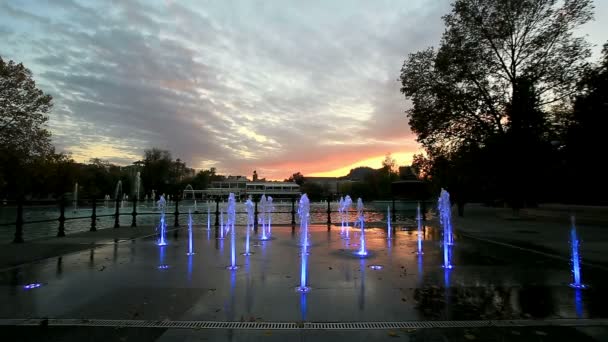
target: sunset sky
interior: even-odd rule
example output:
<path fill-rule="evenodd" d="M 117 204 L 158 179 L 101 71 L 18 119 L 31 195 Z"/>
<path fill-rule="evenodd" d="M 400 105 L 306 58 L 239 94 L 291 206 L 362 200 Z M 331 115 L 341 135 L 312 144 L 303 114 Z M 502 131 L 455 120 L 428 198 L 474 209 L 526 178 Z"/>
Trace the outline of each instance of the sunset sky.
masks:
<path fill-rule="evenodd" d="M 144 149 L 152 147 L 167 149 L 196 169 L 216 167 L 219 173 L 250 176 L 254 168 L 262 178 L 282 179 L 298 171 L 305 175 L 342 176 L 355 166 L 379 167 L 386 153 L 392 153 L 398 164 L 407 165 L 419 148 L 408 126 L 404 112 L 408 105 L 399 91 L 399 71 L 407 54 L 432 45 L 437 46 L 444 27 L 440 17 L 449 11 L 450 0 L 376 1 L 331 0 L 327 1 L 90 1 L 58 0 L 48 1 L 0 0 L 0 56 L 23 63 L 32 70 L 40 87 L 55 98 L 55 106 L 49 121 L 58 150 L 70 152 L 76 161 L 87 161 L 94 157 L 125 165 L 141 158 Z M 584 32 L 593 44 L 602 45 L 608 38 L 600 20 L 585 26 Z M 608 1 L 596 1 L 596 18 L 607 18 Z"/>

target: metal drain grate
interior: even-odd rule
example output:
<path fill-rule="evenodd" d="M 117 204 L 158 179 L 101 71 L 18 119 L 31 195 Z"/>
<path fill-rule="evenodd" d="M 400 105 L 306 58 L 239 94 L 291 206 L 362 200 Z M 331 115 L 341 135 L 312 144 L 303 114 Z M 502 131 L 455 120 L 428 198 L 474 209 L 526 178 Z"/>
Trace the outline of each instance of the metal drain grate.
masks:
<path fill-rule="evenodd" d="M 134 320 L 76 319 L 0 319 L 0 326 L 37 326 L 43 324 L 50 326 L 73 327 L 102 327 L 125 328 L 154 328 L 177 329 L 228 329 L 251 330 L 372 330 L 395 329 L 434 329 L 459 328 L 508 327 L 522 327 L 565 326 L 575 327 L 590 326 L 608 326 L 608 319 L 563 319 L 541 320 L 493 320 L 459 321 L 418 321 L 396 322 L 303 322 L 299 323 L 293 322 L 232 322 L 210 321 L 158 321 Z"/>

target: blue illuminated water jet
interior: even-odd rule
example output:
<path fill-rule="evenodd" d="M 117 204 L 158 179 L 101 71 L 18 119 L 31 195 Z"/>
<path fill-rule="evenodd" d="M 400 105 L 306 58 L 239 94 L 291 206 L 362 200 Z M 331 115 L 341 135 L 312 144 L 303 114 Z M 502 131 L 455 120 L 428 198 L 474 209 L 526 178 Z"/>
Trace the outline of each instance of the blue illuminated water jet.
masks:
<path fill-rule="evenodd" d="M 254 205 L 251 199 L 250 195 L 245 204 L 247 213 L 246 237 L 245 246 L 245 252 L 241 254 L 246 256 L 252 254 L 250 251 L 250 232 L 254 224 Z"/>
<path fill-rule="evenodd" d="M 159 246 L 165 246 L 167 245 L 166 238 L 166 229 L 165 214 L 164 207 L 161 212 L 159 227 L 158 226 L 159 234 L 159 238 L 157 244 Z"/>
<path fill-rule="evenodd" d="M 438 201 L 438 206 L 440 222 L 443 228 L 443 267 L 450 270 L 453 266 L 451 262 L 452 256 L 452 252 L 451 247 L 453 244 L 451 222 L 451 209 L 449 193 L 442 188 L 440 197 Z"/>
<path fill-rule="evenodd" d="M 193 226 L 192 216 L 190 211 L 189 209 L 188 216 L 188 251 L 187 255 L 193 255 L 195 254 L 193 250 L 193 234 L 192 230 Z"/>
<path fill-rule="evenodd" d="M 357 203 L 357 213 L 358 219 L 360 226 L 361 231 L 360 232 L 360 247 L 358 253 L 357 251 L 357 255 L 362 256 L 367 256 L 368 253 L 366 249 L 365 232 L 364 226 L 364 222 L 363 203 L 361 198 L 358 198 Z"/>
<path fill-rule="evenodd" d="M 236 236 L 236 231 L 234 227 L 236 219 L 236 202 L 234 193 L 230 193 L 229 195 L 227 213 L 227 220 L 228 218 L 227 226 L 229 227 L 231 236 L 231 265 L 226 268 L 235 271 L 238 267 L 236 264 L 236 251 L 235 253 L 236 244 L 235 240 Z"/>
<path fill-rule="evenodd" d="M 344 235 L 345 229 L 344 209 L 344 199 L 345 198 L 341 197 L 340 198 L 338 201 L 338 212 L 341 223 L 341 226 L 340 235 Z"/>
<path fill-rule="evenodd" d="M 579 239 L 578 239 L 574 216 L 571 216 L 571 230 L 570 235 L 572 266 L 572 271 L 574 282 L 569 285 L 574 288 L 582 289 L 586 288 L 586 285 L 582 284 L 581 279 L 580 261 L 579 246 Z"/>
<path fill-rule="evenodd" d="M 271 230 L 272 220 L 272 216 L 274 209 L 273 203 L 273 199 L 270 195 L 267 198 L 267 224 L 267 235 L 269 239 L 272 235 Z"/>
<path fill-rule="evenodd" d="M 575 298 L 574 296 L 575 304 L 575 311 L 578 319 L 579 318 L 583 318 L 584 311 L 583 308 L 582 292 L 582 288 L 576 288 L 574 289 L 575 293 Z"/>
<path fill-rule="evenodd" d="M 418 203 L 417 210 L 417 218 L 416 216 L 417 224 L 417 254 L 420 255 L 425 254 L 423 253 L 422 244 L 422 239 L 423 235 L 422 228 L 422 218 L 421 214 L 420 203 Z"/>
<path fill-rule="evenodd" d="M 387 206 L 387 237 L 388 239 L 392 239 L 391 233 L 392 234 L 391 222 L 390 207 Z"/>
<path fill-rule="evenodd" d="M 438 202 L 438 207 L 440 223 L 443 228 L 444 240 L 444 244 L 453 245 L 453 235 L 451 217 L 451 210 L 450 195 L 446 190 L 442 189 Z"/>
<path fill-rule="evenodd" d="M 211 230 L 211 215 L 209 202 L 207 202 L 207 229 L 208 231 Z"/>
<path fill-rule="evenodd" d="M 349 237 L 350 231 L 350 219 L 349 217 L 350 213 L 350 209 L 352 205 L 352 201 L 351 197 L 348 195 L 344 198 L 343 207 L 343 212 L 342 212 L 344 219 L 344 226 L 345 224 L 344 234 L 342 238 L 345 240 L 349 240 L 351 238 Z"/>
<path fill-rule="evenodd" d="M 260 240 L 268 240 L 269 238 L 266 227 L 267 223 L 266 218 L 268 209 L 267 206 L 267 197 L 263 194 L 260 199 L 259 204 L 260 211 L 259 214 L 259 223 L 261 223 L 261 235 Z"/>
<path fill-rule="evenodd" d="M 310 291 L 310 287 L 307 286 L 307 267 L 308 251 L 307 251 L 309 243 L 308 240 L 308 224 L 310 207 L 310 203 L 308 198 L 306 194 L 303 194 L 299 202 L 299 206 L 298 211 L 300 222 L 300 230 L 303 237 L 301 253 L 301 277 L 300 286 L 295 289 L 300 292 L 305 293 Z"/>

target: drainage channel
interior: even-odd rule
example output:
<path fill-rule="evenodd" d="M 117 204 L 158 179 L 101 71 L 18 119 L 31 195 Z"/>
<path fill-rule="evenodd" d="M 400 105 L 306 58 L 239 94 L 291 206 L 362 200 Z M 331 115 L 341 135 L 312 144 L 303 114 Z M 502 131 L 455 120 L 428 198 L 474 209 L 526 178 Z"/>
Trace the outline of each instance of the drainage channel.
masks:
<path fill-rule="evenodd" d="M 394 329 L 435 329 L 460 328 L 509 327 L 545 327 L 549 326 L 560 327 L 575 327 L 608 326 L 608 319 L 562 319 L 540 320 L 482 320 L 460 321 L 415 321 L 393 322 L 303 322 L 245 322 L 213 321 L 181 321 L 117 320 L 92 319 L 0 319 L 0 326 L 43 326 L 58 327 L 101 327 L 124 328 L 152 328 L 175 329 L 225 329 L 248 330 L 371 330 Z"/>

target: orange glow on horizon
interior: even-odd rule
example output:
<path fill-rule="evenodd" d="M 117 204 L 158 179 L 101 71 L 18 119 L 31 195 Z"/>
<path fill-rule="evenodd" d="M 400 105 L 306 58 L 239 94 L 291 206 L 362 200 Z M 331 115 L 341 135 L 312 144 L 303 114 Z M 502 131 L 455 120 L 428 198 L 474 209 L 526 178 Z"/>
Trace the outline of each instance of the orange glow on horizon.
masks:
<path fill-rule="evenodd" d="M 376 169 L 381 168 L 386 155 L 380 155 L 361 160 L 355 163 L 339 168 L 332 170 L 315 172 L 307 174 L 304 174 L 304 177 L 308 176 L 315 177 L 337 177 L 346 176 L 353 168 L 367 166 Z M 392 158 L 396 160 L 396 166 L 400 166 L 411 165 L 414 154 L 419 153 L 417 150 L 413 152 L 397 152 L 391 154 Z"/>

